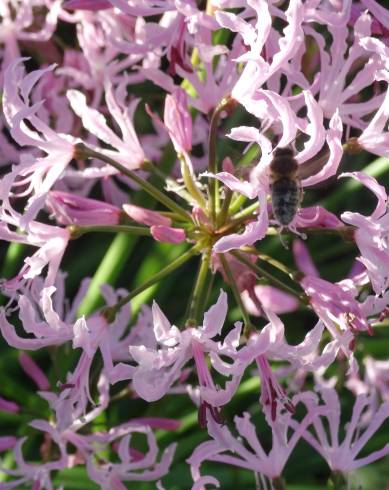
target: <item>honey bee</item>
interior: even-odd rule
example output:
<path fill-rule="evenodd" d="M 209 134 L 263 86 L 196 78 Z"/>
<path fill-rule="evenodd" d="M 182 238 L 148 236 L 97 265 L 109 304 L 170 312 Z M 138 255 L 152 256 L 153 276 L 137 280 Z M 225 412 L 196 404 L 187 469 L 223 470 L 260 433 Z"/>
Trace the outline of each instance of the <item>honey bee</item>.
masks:
<path fill-rule="evenodd" d="M 288 226 L 293 220 L 299 208 L 302 198 L 302 190 L 298 173 L 298 164 L 294 157 L 294 150 L 288 146 L 284 148 L 278 148 L 274 151 L 274 155 L 269 167 L 270 171 L 271 191 L 272 206 L 274 216 L 279 223 L 283 226 Z"/>
<path fill-rule="evenodd" d="M 323 147 L 317 156 L 299 165 L 294 157 L 296 152 L 290 147 L 278 148 L 274 151 L 273 158 L 269 165 L 273 214 L 276 220 L 283 226 L 288 226 L 293 220 L 299 209 L 303 195 L 301 180 L 314 174 L 321 169 L 328 158 L 328 147 Z"/>

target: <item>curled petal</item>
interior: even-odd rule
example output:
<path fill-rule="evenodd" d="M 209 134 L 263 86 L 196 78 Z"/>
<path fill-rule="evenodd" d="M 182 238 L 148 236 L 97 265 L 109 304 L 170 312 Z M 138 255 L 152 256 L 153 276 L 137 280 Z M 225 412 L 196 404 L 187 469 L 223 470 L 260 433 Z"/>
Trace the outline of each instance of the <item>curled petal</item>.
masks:
<path fill-rule="evenodd" d="M 374 193 L 378 200 L 376 208 L 371 215 L 371 219 L 375 219 L 379 218 L 385 214 L 387 210 L 387 205 L 388 197 L 384 186 L 380 185 L 374 177 L 368 175 L 363 172 L 347 172 L 342 174 L 338 177 L 351 177 L 358 181 L 369 189 Z"/>
<path fill-rule="evenodd" d="M 302 181 L 302 186 L 309 186 L 323 181 L 335 175 L 343 154 L 342 141 L 341 142 L 343 128 L 341 119 L 337 110 L 330 120 L 330 127 L 326 139 L 330 150 L 330 154 L 328 162 L 324 166 L 317 174 L 307 178 Z"/>

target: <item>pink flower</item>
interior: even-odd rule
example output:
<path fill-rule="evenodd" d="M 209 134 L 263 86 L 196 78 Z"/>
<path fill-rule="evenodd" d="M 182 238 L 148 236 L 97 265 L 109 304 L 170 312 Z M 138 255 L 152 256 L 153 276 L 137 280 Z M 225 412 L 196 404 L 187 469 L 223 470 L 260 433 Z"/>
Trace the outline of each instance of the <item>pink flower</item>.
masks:
<path fill-rule="evenodd" d="M 355 239 L 362 256 L 357 259 L 365 266 L 374 290 L 379 295 L 389 288 L 389 247 L 388 243 L 389 229 L 389 214 L 387 210 L 388 197 L 384 187 L 380 185 L 373 177 L 368 176 L 361 172 L 355 172 L 342 174 L 343 177 L 349 176 L 354 178 L 359 181 L 374 193 L 378 200 L 377 205 L 375 209 L 370 216 L 361 215 L 360 213 L 346 212 L 341 215 L 343 221 L 356 227 L 355 235 Z"/>
<path fill-rule="evenodd" d="M 184 230 L 179 228 L 168 227 L 159 225 L 155 226 L 152 226 L 150 229 L 151 234 L 155 240 L 167 243 L 178 244 L 184 242 L 186 239 L 186 235 Z"/>
<path fill-rule="evenodd" d="M 55 190 L 50 192 L 46 200 L 46 205 L 50 212 L 55 218 L 58 223 L 62 225 L 69 225 L 73 224 L 82 225 L 112 225 L 119 224 L 119 222 L 122 211 L 117 207 L 105 202 L 83 197 L 77 195 Z"/>
<path fill-rule="evenodd" d="M 95 458 L 93 454 L 89 455 L 87 461 L 87 469 L 89 478 L 99 484 L 102 490 L 110 490 L 115 489 L 120 490 L 127 488 L 123 482 L 132 481 L 150 481 L 157 480 L 168 473 L 172 462 L 176 447 L 176 444 L 172 444 L 163 451 L 160 461 L 158 461 L 158 448 L 156 439 L 151 429 L 146 425 L 137 425 L 133 424 L 128 426 L 125 430 L 118 431 L 112 430 L 112 434 L 108 433 L 108 437 L 103 441 L 107 447 L 109 443 L 119 440 L 117 455 L 120 461 L 114 462 Z M 134 439 L 132 434 L 141 434 L 146 437 L 148 448 L 145 454 L 139 453 L 135 458 L 130 445 Z"/>
<path fill-rule="evenodd" d="M 389 454 L 389 444 L 367 456 L 357 459 L 360 452 L 367 443 L 389 416 L 389 403 L 385 402 L 373 414 L 366 428 L 362 430 L 363 423 L 362 419 L 365 411 L 369 409 L 371 401 L 368 396 L 362 394 L 356 397 L 350 422 L 346 425 L 345 435 L 341 443 L 339 439 L 341 408 L 338 396 L 335 389 L 321 388 L 320 392 L 324 403 L 324 411 L 312 421 L 314 432 L 306 431 L 302 437 L 326 460 L 332 471 L 340 471 L 344 474 L 371 463 Z M 302 399 L 309 410 L 321 407 L 316 396 L 309 399 Z M 327 436 L 324 426 L 328 427 L 331 437 Z M 325 418 L 325 425 L 321 420 Z"/>
<path fill-rule="evenodd" d="M 49 430 L 52 434 L 53 440 L 58 446 L 60 453 L 59 459 L 39 464 L 30 463 L 26 462 L 23 456 L 22 447 L 28 437 L 23 437 L 16 442 L 13 453 L 17 467 L 16 469 L 9 469 L 2 467 L 2 472 L 10 476 L 17 478 L 0 484 L 1 490 L 6 490 L 19 487 L 28 482 L 31 484 L 31 488 L 36 489 L 46 488 L 49 489 L 53 488 L 51 480 L 51 471 L 60 470 L 68 467 L 68 456 L 66 452 L 64 444 L 55 436 L 50 425 L 44 421 L 34 421 L 29 424 L 33 427 L 44 431 Z"/>
<path fill-rule="evenodd" d="M 70 238 L 70 232 L 66 229 L 47 225 L 33 221 L 29 225 L 29 231 L 28 235 L 19 234 L 11 231 L 3 222 L 0 228 L 0 238 L 10 241 L 14 241 L 29 244 L 40 248 L 30 257 L 28 257 L 24 260 L 25 264 L 17 275 L 13 278 L 3 282 L 2 286 L 7 294 L 12 296 L 17 291 L 21 290 L 31 283 L 32 280 L 40 275 L 47 265 L 47 272 L 44 286 L 49 287 L 54 284 L 62 258 Z"/>
<path fill-rule="evenodd" d="M 37 215 L 38 211 L 43 207 L 46 194 L 59 178 L 73 157 L 74 149 L 72 138 L 67 135 L 60 135 L 56 133 L 36 115 L 43 101 L 30 106 L 29 98 L 34 84 L 47 72 L 53 70 L 53 66 L 32 72 L 24 77 L 24 69 L 19 65 L 27 58 L 19 58 L 9 65 L 6 71 L 4 86 L 3 105 L 4 114 L 10 129 L 11 135 L 20 146 L 36 147 L 48 154 L 44 157 L 36 158 L 31 155 L 25 155 L 21 164 L 13 168 L 11 172 L 7 177 L 9 181 L 9 188 L 18 196 L 33 195 L 29 198 L 24 226 Z M 21 194 L 19 189 L 20 183 L 19 178 L 28 189 Z"/>
<path fill-rule="evenodd" d="M 198 446 L 187 461 L 191 466 L 192 476 L 195 482 L 200 481 L 200 465 L 207 460 L 231 465 L 252 471 L 261 473 L 271 479 L 279 477 L 293 450 L 307 428 L 317 416 L 317 409 L 307 413 L 301 422 L 292 421 L 290 412 L 279 413 L 276 422 L 266 419 L 272 431 L 272 446 L 268 452 L 264 449 L 258 437 L 255 426 L 250 420 L 250 414 L 244 413 L 242 417 L 235 416 L 234 421 L 238 436 L 234 436 L 227 427 L 216 424 L 212 419 L 208 417 L 208 431 L 213 440 L 202 443 Z M 293 401 L 296 403 L 305 395 L 301 395 Z M 198 486 L 198 490 L 203 490 L 204 486 Z"/>
<path fill-rule="evenodd" d="M 342 226 L 342 222 L 332 213 L 320 206 L 313 206 L 309 207 L 303 208 L 299 210 L 296 219 L 296 227 L 313 227 L 334 228 Z"/>
<path fill-rule="evenodd" d="M 333 284 L 317 277 L 307 276 L 302 279 L 301 284 L 305 291 L 310 298 L 311 305 L 316 313 L 323 322 L 333 337 L 341 343 L 343 352 L 349 357 L 354 369 L 356 368 L 352 353 L 353 345 L 352 340 L 355 334 L 361 331 L 367 331 L 372 335 L 372 330 L 363 313 L 361 306 L 355 298 L 355 293 L 348 283 L 337 283 Z"/>
<path fill-rule="evenodd" d="M 155 226 L 162 226 L 169 227 L 171 224 L 171 219 L 156 211 L 151 210 L 130 204 L 124 204 L 123 209 L 128 216 L 135 221 L 150 227 Z"/>
<path fill-rule="evenodd" d="M 320 55 L 319 103 L 326 118 L 331 118 L 338 110 L 344 124 L 361 129 L 367 125 L 363 119 L 377 109 L 382 102 L 384 94 L 372 94 L 369 100 L 360 96 L 361 92 L 372 85 L 380 68 L 380 62 L 379 58 L 368 53 L 363 43 L 366 38 L 370 38 L 372 21 L 370 16 L 367 12 L 363 12 L 355 23 L 353 30 L 353 39 L 349 43 L 349 29 L 345 21 L 342 25 L 329 26 L 333 39 L 330 49 L 330 55 L 325 51 L 322 36 L 317 31 L 309 30 L 316 41 Z M 363 69 L 358 71 L 358 62 L 364 63 Z M 348 82 L 349 76 L 353 76 L 352 83 Z M 367 62 L 361 61 L 367 58 Z"/>
<path fill-rule="evenodd" d="M 207 405 L 203 404 L 201 410 L 205 407 L 219 407 L 225 404 L 232 396 L 238 385 L 244 370 L 243 363 L 240 369 L 240 363 L 230 365 L 221 357 L 233 359 L 239 342 L 241 323 L 237 324 L 225 338 L 223 342 L 217 342 L 211 339 L 220 333 L 227 313 L 227 294 L 221 291 L 218 301 L 204 315 L 203 325 L 197 328 L 187 328 L 182 332 L 175 326 L 170 324 L 155 302 L 153 306 L 154 335 L 160 346 L 160 349 L 152 349 L 141 346 L 130 346 L 130 354 L 138 365 L 135 369 L 133 380 L 134 388 L 140 397 L 148 401 L 154 401 L 165 395 L 174 382 L 178 380 L 186 363 L 194 357 L 200 384 L 200 397 Z M 223 375 L 231 378 L 226 384 L 225 388 L 216 388 L 212 381 L 205 363 L 205 353 L 209 354 L 214 368 Z"/>
<path fill-rule="evenodd" d="M 174 147 L 177 153 L 185 153 L 190 151 L 192 147 L 192 119 L 190 113 L 188 112 L 187 95 L 182 89 L 178 89 L 171 95 L 166 95 L 164 114 L 164 123 L 172 140 Z"/>
<path fill-rule="evenodd" d="M 105 96 L 108 109 L 112 118 L 118 126 L 122 136 L 118 137 L 108 125 L 105 117 L 97 110 L 89 106 L 86 98 L 84 94 L 77 90 L 70 90 L 66 93 L 73 111 L 81 118 L 84 128 L 115 150 L 111 150 L 95 148 L 101 152 L 117 161 L 127 168 L 132 169 L 138 168 L 145 161 L 145 155 L 136 133 L 132 122 L 138 101 L 134 99 L 130 104 L 126 103 L 126 95 L 125 86 L 120 86 L 115 91 L 108 79 L 105 83 Z"/>
<path fill-rule="evenodd" d="M 20 50 L 18 45 L 18 41 L 26 42 L 32 44 L 38 41 L 46 41 L 50 39 L 56 29 L 58 16 L 60 11 L 60 1 L 56 0 L 52 1 L 46 15 L 37 16 L 33 14 L 35 5 L 25 0 L 19 1 L 16 9 L 11 0 L 4 0 L 1 11 L 2 23 L 1 42 L 4 46 L 2 48 L 2 60 L 1 73 L 17 58 L 20 57 Z M 45 3 L 39 2 L 43 5 Z"/>

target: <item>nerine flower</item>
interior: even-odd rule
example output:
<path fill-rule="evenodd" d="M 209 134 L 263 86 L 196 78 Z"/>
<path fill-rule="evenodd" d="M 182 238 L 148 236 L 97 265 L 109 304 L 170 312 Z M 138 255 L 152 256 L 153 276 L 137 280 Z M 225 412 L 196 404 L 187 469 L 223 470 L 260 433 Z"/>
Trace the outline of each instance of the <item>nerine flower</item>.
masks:
<path fill-rule="evenodd" d="M 137 363 L 133 377 L 133 385 L 138 395 L 148 401 L 153 401 L 161 398 L 181 375 L 183 367 L 193 358 L 196 366 L 200 387 L 201 404 L 200 409 L 201 420 L 203 420 L 203 412 L 208 407 L 216 417 L 216 408 L 225 404 L 232 396 L 238 386 L 245 366 L 234 365 L 233 360 L 239 342 L 241 324 L 237 323 L 221 343 L 212 339 L 220 333 L 227 313 L 227 296 L 225 292 L 221 292 L 218 301 L 205 313 L 202 326 L 187 328 L 183 331 L 179 331 L 177 327 L 170 324 L 157 305 L 153 303 L 154 334 L 160 348 L 152 349 L 141 346 L 130 346 L 130 354 Z M 210 356 L 213 368 L 224 376 L 231 377 L 224 389 L 216 387 L 205 360 L 206 353 Z M 223 360 L 222 357 L 233 359 L 231 364 Z"/>
<path fill-rule="evenodd" d="M 242 417 L 234 416 L 234 423 L 239 436 L 233 435 L 226 425 L 222 426 L 216 424 L 210 417 L 208 421 L 208 432 L 212 439 L 203 443 L 198 446 L 187 461 L 191 466 L 191 470 L 194 481 L 200 484 L 194 488 L 201 490 L 205 488 L 199 482 L 206 483 L 206 480 L 201 480 L 200 468 L 202 463 L 206 461 L 213 461 L 231 465 L 260 473 L 271 479 L 279 477 L 291 454 L 298 442 L 317 415 L 317 409 L 311 409 L 300 422 L 292 421 L 292 415 L 288 411 L 278 414 L 276 422 L 266 419 L 272 432 L 272 445 L 270 450 L 266 451 L 260 441 L 254 424 L 250 420 L 250 414 L 244 413 Z M 217 480 L 212 477 L 207 477 L 213 479 L 208 482 L 219 486 Z M 296 404 L 304 394 L 303 394 L 293 400 Z"/>
<path fill-rule="evenodd" d="M 132 169 L 138 168 L 144 162 L 145 158 L 144 150 L 141 146 L 132 121 L 139 100 L 134 100 L 128 104 L 126 102 L 126 83 L 119 85 L 115 90 L 110 81 L 106 80 L 105 85 L 105 97 L 108 109 L 113 119 L 118 126 L 122 136 L 120 137 L 109 127 L 105 118 L 98 110 L 89 106 L 85 95 L 77 90 L 70 90 L 66 93 L 73 111 L 81 118 L 84 127 L 92 134 L 114 149 L 112 150 L 98 148 L 99 151 L 117 161 L 127 168 Z"/>
<path fill-rule="evenodd" d="M 68 135 L 58 134 L 36 115 L 43 101 L 30 105 L 30 96 L 35 83 L 48 71 L 54 70 L 54 66 L 34 71 L 24 76 L 24 68 L 19 65 L 27 58 L 20 58 L 9 64 L 5 75 L 3 101 L 3 111 L 13 139 L 21 146 L 26 146 L 40 149 L 48 155 L 41 157 L 37 157 L 29 154 L 24 156 L 22 163 L 14 167 L 8 177 L 10 184 L 10 192 L 17 197 L 31 196 L 28 200 L 24 227 L 32 219 L 36 216 L 39 210 L 43 207 L 46 194 L 60 177 L 74 156 L 74 139 Z"/>
<path fill-rule="evenodd" d="M 122 212 L 120 208 L 105 202 L 79 196 L 75 194 L 55 190 L 50 191 L 46 199 L 46 206 L 58 223 L 62 225 L 69 225 L 73 224 L 80 225 L 112 225 L 119 224 Z"/>
<path fill-rule="evenodd" d="M 364 425 L 363 414 L 370 408 L 371 400 L 367 395 L 361 394 L 356 397 L 351 418 L 346 428 L 345 435 L 341 443 L 339 439 L 341 408 L 338 395 L 334 389 L 326 388 L 319 388 L 324 404 L 324 411 L 312 421 L 313 432 L 307 430 L 303 435 L 304 439 L 325 459 L 332 470 L 346 473 L 371 463 L 389 454 L 389 444 L 367 456 L 357 458 L 360 452 L 389 416 L 389 403 L 385 402 L 373 413 L 367 427 L 361 430 Z M 302 400 L 309 410 L 320 408 L 318 397 L 313 396 Z M 330 431 L 327 432 L 323 423 L 323 418 Z"/>
<path fill-rule="evenodd" d="M 342 220 L 351 225 L 355 226 L 356 230 L 354 234 L 356 243 L 362 255 L 358 259 L 366 268 L 368 274 L 373 288 L 377 295 L 384 293 L 389 287 L 389 270 L 388 266 L 389 256 L 389 245 L 388 241 L 389 231 L 389 215 L 387 205 L 388 201 L 388 197 L 384 187 L 378 184 L 377 180 L 361 172 L 343 173 L 343 177 L 352 177 L 360 182 L 373 192 L 378 199 L 377 206 L 370 216 L 365 216 L 355 212 L 344 212 L 341 216 Z"/>
<path fill-rule="evenodd" d="M 89 477 L 94 481 L 99 484 L 102 490 L 122 489 L 126 488 L 123 482 L 132 481 L 150 481 L 157 480 L 168 473 L 172 462 L 176 447 L 176 444 L 172 444 L 164 450 L 158 462 L 158 448 L 155 436 L 150 427 L 140 422 L 139 424 L 129 424 L 125 427 L 111 430 L 105 437 L 96 437 L 103 449 L 105 445 L 108 448 L 110 443 L 118 442 L 117 449 L 118 462 L 111 462 L 97 454 L 95 455 L 91 452 L 87 460 L 87 469 Z M 131 450 L 131 445 L 134 434 L 141 434 L 146 437 L 148 448 L 145 454 L 135 450 Z"/>

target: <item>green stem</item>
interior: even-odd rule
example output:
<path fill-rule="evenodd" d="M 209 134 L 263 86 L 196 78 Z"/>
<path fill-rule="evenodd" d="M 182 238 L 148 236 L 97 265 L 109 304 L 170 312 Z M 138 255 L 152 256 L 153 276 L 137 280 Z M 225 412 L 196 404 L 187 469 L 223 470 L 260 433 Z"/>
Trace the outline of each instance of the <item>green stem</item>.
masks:
<path fill-rule="evenodd" d="M 204 210 L 206 209 L 206 201 L 202 193 L 198 188 L 195 181 L 192 173 L 186 160 L 184 155 L 179 155 L 180 164 L 181 168 L 181 173 L 186 187 L 189 193 L 195 201 L 197 201 L 198 205 Z"/>
<path fill-rule="evenodd" d="M 1 271 L 1 278 L 9 278 L 13 276 L 17 271 L 21 264 L 23 253 L 25 249 L 25 244 L 18 242 L 11 242 L 8 247 L 6 252 Z"/>
<path fill-rule="evenodd" d="M 239 212 L 234 215 L 233 218 L 235 220 L 240 219 L 245 217 L 249 217 L 251 215 L 258 209 L 260 203 L 256 202 L 251 205 L 245 208 Z"/>
<path fill-rule="evenodd" d="M 247 200 L 247 197 L 242 194 L 241 194 L 232 200 L 232 201 L 229 212 L 233 215 L 235 213 L 237 213 Z"/>
<path fill-rule="evenodd" d="M 334 490 L 345 490 L 346 486 L 346 482 L 344 476 L 339 472 L 332 472 L 330 478 Z"/>
<path fill-rule="evenodd" d="M 218 170 L 216 155 L 217 131 L 221 113 L 229 108 L 235 102 L 230 98 L 224 98 L 215 108 L 212 114 L 210 126 L 209 141 L 208 147 L 209 155 L 209 160 L 208 169 L 210 173 L 214 175 L 217 174 Z M 213 223 L 216 223 L 216 218 L 217 210 L 219 207 L 219 181 L 213 177 L 208 177 L 208 185 L 210 200 L 210 210 Z"/>
<path fill-rule="evenodd" d="M 204 302 L 202 301 L 205 296 L 204 291 L 208 274 L 211 256 L 211 251 L 212 250 L 208 249 L 203 252 L 196 280 L 191 297 L 190 306 L 187 318 L 186 324 L 189 326 L 198 325 L 200 313 Z"/>
<path fill-rule="evenodd" d="M 96 158 L 107 163 L 115 168 L 135 182 L 146 192 L 158 201 L 165 205 L 167 208 L 183 217 L 186 221 L 191 221 L 190 215 L 179 205 L 163 193 L 153 185 L 119 163 L 107 156 L 91 149 L 82 143 L 75 145 L 75 157 L 79 159 Z"/>
<path fill-rule="evenodd" d="M 276 286 L 299 299 L 303 303 L 307 304 L 308 300 L 304 293 L 300 293 L 286 285 L 285 283 L 274 276 L 273 275 L 257 265 L 252 263 L 243 256 L 237 251 L 231 251 L 230 253 L 235 257 L 241 262 L 250 268 L 254 271 L 259 275 L 264 277 Z"/>
<path fill-rule="evenodd" d="M 296 281 L 296 279 L 300 273 L 296 271 L 290 269 L 285 265 L 272 257 L 266 254 L 259 252 L 256 248 L 252 247 L 243 247 L 242 250 L 243 251 L 250 254 L 255 255 L 260 259 L 268 263 L 274 267 L 278 269 L 289 276 L 292 280 Z"/>
<path fill-rule="evenodd" d="M 94 275 L 87 292 L 77 311 L 78 316 L 90 314 L 103 302 L 100 289 L 102 285 L 106 283 L 114 285 L 122 269 L 125 262 L 131 253 L 138 239 L 137 236 L 122 233 L 118 233 L 113 240 Z"/>
<path fill-rule="evenodd" d="M 252 328 L 252 324 L 248 313 L 244 305 L 242 300 L 241 295 L 237 287 L 236 282 L 224 254 L 219 254 L 219 257 L 228 280 L 228 283 L 232 290 L 236 301 L 242 313 L 244 320 L 245 325 L 244 326 L 245 332 Z"/>
<path fill-rule="evenodd" d="M 133 235 L 142 236 L 151 236 L 150 229 L 146 227 L 136 226 L 119 225 L 109 226 L 86 226 L 72 225 L 67 228 L 71 234 L 71 239 L 76 239 L 87 233 L 94 232 L 116 233 L 120 232 Z"/>
<path fill-rule="evenodd" d="M 168 275 L 186 262 L 193 256 L 199 252 L 199 246 L 194 246 L 157 273 L 151 278 L 140 286 L 136 288 L 114 305 L 110 306 L 105 309 L 105 314 L 108 319 L 112 321 L 119 310 L 123 306 L 133 299 L 133 298 L 147 289 Z"/>
<path fill-rule="evenodd" d="M 356 229 L 354 226 L 348 225 L 345 225 L 334 228 L 310 227 L 298 229 L 302 232 L 308 235 L 336 235 L 341 237 L 347 241 L 354 241 L 354 233 Z"/>
<path fill-rule="evenodd" d="M 315 227 L 308 227 L 300 228 L 297 230 L 303 234 L 310 235 L 323 235 L 338 236 L 349 242 L 354 242 L 354 233 L 356 229 L 354 226 L 348 225 L 344 225 L 335 228 Z M 267 235 L 275 236 L 280 234 L 279 228 L 269 227 L 267 231 Z M 282 233 L 295 235 L 293 232 L 285 228 Z"/>
<path fill-rule="evenodd" d="M 191 202 L 191 196 L 186 190 L 182 188 L 182 185 L 178 184 L 177 181 L 167 175 L 158 168 L 151 162 L 147 160 L 143 164 L 141 168 L 149 172 L 165 185 L 167 190 L 170 188 L 174 191 L 174 189 L 179 189 L 179 192 L 175 191 L 180 197 L 188 202 Z M 179 216 L 178 219 L 187 221 L 187 216 Z M 175 216 L 178 216 L 177 213 L 174 213 Z"/>
<path fill-rule="evenodd" d="M 217 217 L 217 226 L 219 226 L 223 225 L 227 218 L 228 217 L 230 205 L 233 194 L 231 190 L 227 188 L 225 192 L 225 195 L 221 210 Z"/>
<path fill-rule="evenodd" d="M 151 173 L 164 183 L 168 177 L 168 176 L 149 160 L 145 160 L 141 166 L 141 168 Z"/>
<path fill-rule="evenodd" d="M 280 477 L 278 477 L 274 479 L 273 478 L 272 483 L 274 490 L 286 490 L 286 486 L 284 480 Z"/>

